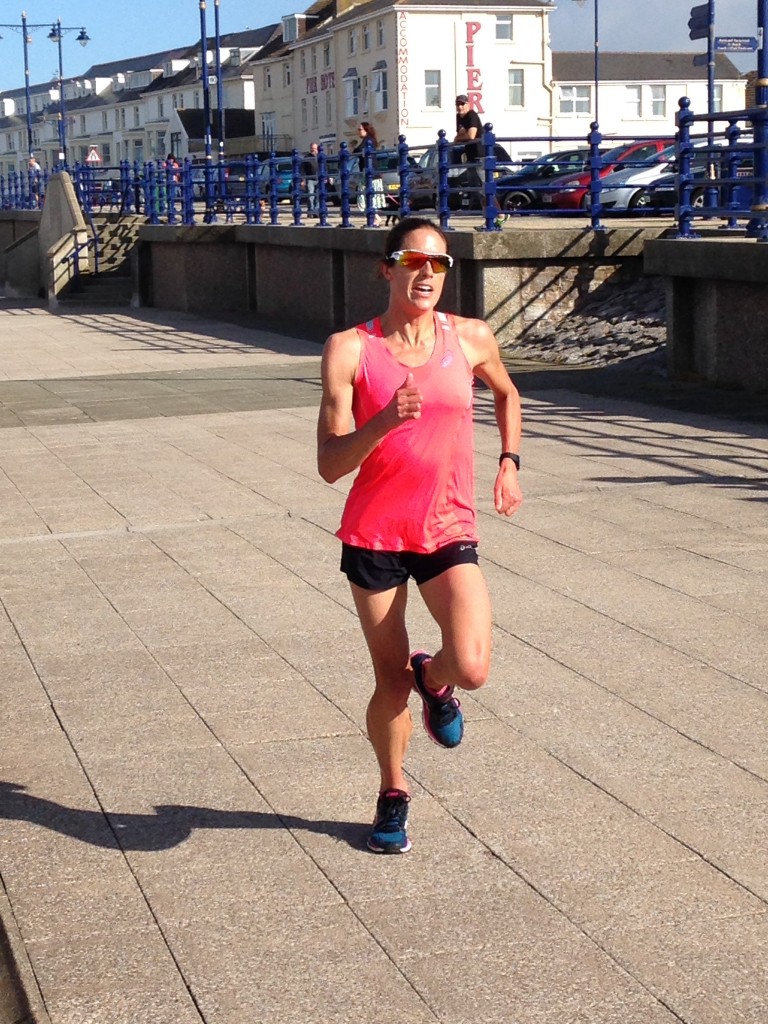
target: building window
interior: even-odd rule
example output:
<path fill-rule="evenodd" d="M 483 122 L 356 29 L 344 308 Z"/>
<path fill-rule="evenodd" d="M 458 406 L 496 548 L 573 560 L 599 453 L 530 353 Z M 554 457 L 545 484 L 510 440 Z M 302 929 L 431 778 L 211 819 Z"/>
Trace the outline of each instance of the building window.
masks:
<path fill-rule="evenodd" d="M 373 106 L 374 112 L 380 112 L 388 109 L 388 83 L 386 70 L 374 71 L 373 78 L 373 91 L 374 101 Z"/>
<path fill-rule="evenodd" d="M 195 90 L 193 94 L 193 109 L 200 109 L 201 101 L 200 90 Z"/>
<path fill-rule="evenodd" d="M 164 117 L 164 99 L 161 95 L 157 100 L 158 114 L 159 119 Z"/>
<path fill-rule="evenodd" d="M 591 109 L 591 90 L 589 86 L 561 86 L 560 91 L 560 114 L 564 115 L 568 114 L 575 115 L 589 114 Z"/>
<path fill-rule="evenodd" d="M 133 127 L 136 128 L 140 127 L 140 109 L 137 105 L 133 109 Z"/>
<path fill-rule="evenodd" d="M 641 85 L 631 85 L 625 87 L 624 110 L 624 120 L 637 120 L 641 118 Z"/>
<path fill-rule="evenodd" d="M 101 145 L 103 165 L 108 166 L 111 162 L 111 143 L 106 142 Z"/>
<path fill-rule="evenodd" d="M 348 33 L 348 54 L 353 56 L 356 52 L 356 34 L 354 30 L 350 30 Z"/>
<path fill-rule="evenodd" d="M 306 54 L 303 49 L 300 53 L 300 73 L 302 77 L 306 76 Z"/>
<path fill-rule="evenodd" d="M 384 28 L 384 24 L 383 20 L 377 20 L 376 25 L 376 45 L 379 47 L 383 47 L 385 44 Z"/>
<path fill-rule="evenodd" d="M 274 138 L 276 131 L 276 117 L 275 112 L 264 112 L 261 116 L 261 128 L 262 134 L 265 140 L 270 140 Z"/>
<path fill-rule="evenodd" d="M 344 81 L 345 95 L 345 117 L 349 118 L 359 116 L 359 104 L 360 82 L 359 78 L 351 78 Z"/>
<path fill-rule="evenodd" d="M 362 48 L 365 52 L 371 48 L 371 40 L 370 25 L 366 23 L 363 27 L 362 32 Z"/>
<path fill-rule="evenodd" d="M 270 90 L 272 86 L 271 67 L 267 66 L 264 70 L 264 87 L 265 91 Z"/>
<path fill-rule="evenodd" d="M 513 39 L 513 20 L 512 15 L 496 15 L 496 39 L 510 41 Z"/>
<path fill-rule="evenodd" d="M 311 122 L 313 128 L 317 128 L 319 123 L 319 118 L 318 97 L 315 93 L 312 98 L 312 105 Z"/>
<path fill-rule="evenodd" d="M 508 106 L 522 108 L 525 106 L 524 85 L 524 70 L 520 68 L 510 68 L 508 71 Z"/>
<path fill-rule="evenodd" d="M 713 94 L 713 112 L 718 113 L 723 111 L 723 88 L 722 84 L 715 84 Z"/>
<path fill-rule="evenodd" d="M 102 111 L 102 131 L 108 131 L 108 116 L 106 111 Z"/>
<path fill-rule="evenodd" d="M 333 118 L 333 94 L 332 90 L 327 90 L 325 95 L 326 109 L 326 125 L 332 124 Z"/>
<path fill-rule="evenodd" d="M 323 49 L 323 64 L 324 68 L 329 68 L 331 63 L 331 51 L 330 42 L 325 42 Z"/>
<path fill-rule="evenodd" d="M 362 76 L 361 81 L 360 113 L 364 115 L 368 114 L 369 110 L 369 83 L 368 76 Z"/>
<path fill-rule="evenodd" d="M 302 98 L 300 106 L 301 108 L 301 127 L 303 131 L 306 131 L 308 127 L 307 104 L 306 98 Z"/>
<path fill-rule="evenodd" d="M 317 50 L 314 46 L 311 51 L 311 69 L 314 73 L 317 69 Z"/>
<path fill-rule="evenodd" d="M 667 110 L 666 99 L 666 86 L 662 85 L 651 85 L 651 112 L 652 116 L 661 118 L 666 117 Z"/>
<path fill-rule="evenodd" d="M 80 115 L 79 120 L 80 132 L 81 136 L 86 134 L 86 119 L 84 115 Z"/>
<path fill-rule="evenodd" d="M 126 109 L 121 107 L 120 112 L 120 128 L 123 132 L 126 128 Z"/>
<path fill-rule="evenodd" d="M 291 67 L 290 63 L 283 64 L 283 87 L 287 88 L 291 86 Z"/>
<path fill-rule="evenodd" d="M 440 70 L 427 70 L 425 73 L 425 106 L 429 108 L 440 108 L 442 104 L 441 101 L 441 74 Z"/>

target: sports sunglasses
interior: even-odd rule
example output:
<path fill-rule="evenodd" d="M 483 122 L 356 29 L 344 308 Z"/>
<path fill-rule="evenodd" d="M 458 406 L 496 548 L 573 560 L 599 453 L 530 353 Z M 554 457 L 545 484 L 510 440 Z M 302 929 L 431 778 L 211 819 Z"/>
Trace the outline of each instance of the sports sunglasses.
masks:
<path fill-rule="evenodd" d="M 445 274 L 453 265 L 454 261 L 452 256 L 445 254 L 427 253 L 417 250 L 399 250 L 391 253 L 386 257 L 389 261 L 410 270 L 421 270 L 428 261 L 434 274 Z"/>

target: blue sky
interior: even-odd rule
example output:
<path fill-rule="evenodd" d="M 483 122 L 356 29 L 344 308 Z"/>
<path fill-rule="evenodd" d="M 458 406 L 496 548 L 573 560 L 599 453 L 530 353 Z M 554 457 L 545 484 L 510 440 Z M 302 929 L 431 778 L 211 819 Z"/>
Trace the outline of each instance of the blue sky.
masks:
<path fill-rule="evenodd" d="M 92 42 L 83 50 L 76 41 L 77 31 L 65 34 L 63 42 L 64 75 L 74 75 L 93 64 L 194 42 L 200 35 L 199 0 L 132 0 L 128 3 L 114 5 L 107 0 L 0 0 L 0 21 L 20 26 L 21 10 L 26 6 L 28 23 L 46 26 L 33 32 L 29 50 L 30 80 L 34 85 L 55 78 L 58 63 L 57 48 L 47 38 L 50 24 L 59 17 L 63 26 L 85 27 Z M 556 9 L 550 19 L 554 50 L 592 50 L 594 39 L 594 3 L 598 1 L 600 51 L 660 50 L 705 52 L 705 41 L 690 42 L 687 26 L 691 6 L 704 0 L 586 0 L 583 6 L 576 0 L 556 0 Z M 221 33 L 259 27 L 279 20 L 282 15 L 305 9 L 309 1 L 277 0 L 267 5 L 249 0 L 219 0 Z M 716 34 L 726 36 L 757 36 L 757 0 L 716 0 Z M 0 27 L 0 89 L 23 87 L 23 49 L 21 32 Z M 756 54 L 730 56 L 743 72 L 756 66 Z M 209 34 L 213 34 L 214 0 L 207 0 L 207 21 Z"/>

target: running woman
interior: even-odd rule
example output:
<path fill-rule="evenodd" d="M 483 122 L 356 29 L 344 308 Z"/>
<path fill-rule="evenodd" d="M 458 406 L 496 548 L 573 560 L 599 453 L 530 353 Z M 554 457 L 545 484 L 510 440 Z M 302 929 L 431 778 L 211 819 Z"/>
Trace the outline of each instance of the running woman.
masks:
<path fill-rule="evenodd" d="M 473 375 L 492 389 L 501 444 L 493 501 L 498 514 L 509 516 L 520 507 L 522 496 L 518 481 L 521 416 L 519 396 L 502 363 L 495 338 L 486 322 L 435 312 L 452 261 L 444 232 L 430 220 L 411 216 L 400 221 L 388 232 L 380 271 L 390 287 L 387 311 L 367 323 L 332 335 L 324 347 L 322 366 L 323 392 L 318 424 L 318 468 L 323 479 L 331 483 L 357 470 L 337 533 L 342 542 L 341 570 L 347 575 L 373 665 L 375 686 L 367 711 L 368 735 L 380 768 L 380 790 L 368 848 L 379 853 L 406 853 L 411 847 L 407 829 L 410 794 L 403 763 L 413 727 L 407 701 L 415 688 L 421 700 L 424 727 L 433 742 L 450 749 L 461 743 L 464 723 L 456 688 L 471 691 L 484 685 L 490 668 L 491 610 L 487 588 L 478 564 L 473 457 Z M 405 618 L 408 579 L 412 577 L 441 632 L 441 649 L 433 654 L 410 650 Z"/>

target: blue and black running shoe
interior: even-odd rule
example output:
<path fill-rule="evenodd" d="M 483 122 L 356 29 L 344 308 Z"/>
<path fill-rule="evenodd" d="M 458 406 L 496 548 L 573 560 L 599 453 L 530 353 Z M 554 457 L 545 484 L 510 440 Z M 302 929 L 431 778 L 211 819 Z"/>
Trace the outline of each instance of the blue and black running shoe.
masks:
<path fill-rule="evenodd" d="M 428 736 L 437 744 L 445 748 L 453 748 L 459 745 L 463 737 L 464 721 L 459 700 L 453 696 L 454 690 L 453 686 L 446 686 L 440 693 L 435 693 L 427 688 L 424 681 L 424 665 L 432 658 L 424 652 L 414 652 L 410 659 L 414 675 L 414 686 L 423 700 L 423 723 Z"/>
<path fill-rule="evenodd" d="M 376 815 L 371 833 L 366 844 L 373 851 L 378 853 L 393 854 L 406 853 L 412 848 L 407 833 L 409 795 L 398 789 L 389 789 L 380 794 L 377 802 Z"/>

